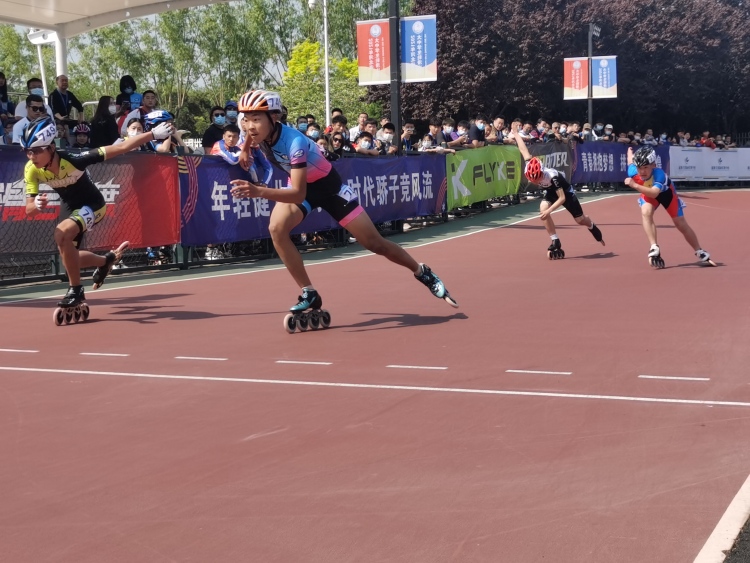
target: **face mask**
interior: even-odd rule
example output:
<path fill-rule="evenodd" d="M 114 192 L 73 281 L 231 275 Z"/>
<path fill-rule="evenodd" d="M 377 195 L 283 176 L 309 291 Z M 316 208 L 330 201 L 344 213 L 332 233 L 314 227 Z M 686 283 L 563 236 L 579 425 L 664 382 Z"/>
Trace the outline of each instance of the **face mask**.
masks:
<path fill-rule="evenodd" d="M 609 135 L 610 134 L 614 131 L 611 129 L 607 129 L 606 128 L 605 133 Z"/>
<path fill-rule="evenodd" d="M 224 116 L 216 116 L 214 119 L 214 123 L 217 125 L 225 125 L 226 121 L 226 117 Z"/>
<path fill-rule="evenodd" d="M 128 131 L 128 136 L 130 137 L 134 137 L 141 134 L 143 132 L 141 131 Z"/>
<path fill-rule="evenodd" d="M 309 132 L 309 136 L 313 139 L 318 139 L 320 135 L 320 131 L 316 130 L 313 130 Z"/>
<path fill-rule="evenodd" d="M 109 109 L 110 114 L 115 114 L 117 110 L 116 105 L 111 105 L 110 104 Z"/>
<path fill-rule="evenodd" d="M 298 126 L 298 130 L 302 132 L 306 132 L 308 127 L 308 125 L 305 121 L 305 123 L 299 123 Z"/>
<path fill-rule="evenodd" d="M 666 140 L 667 139 L 667 135 L 666 134 L 662 134 L 661 137 L 662 140 Z"/>
<path fill-rule="evenodd" d="M 483 131 L 485 127 L 485 124 L 483 123 L 477 123 L 476 126 L 479 131 Z"/>
<path fill-rule="evenodd" d="M 634 138 L 634 140 L 638 141 L 641 140 L 641 136 L 637 135 Z"/>
<path fill-rule="evenodd" d="M 393 134 L 384 134 L 383 137 L 384 141 L 389 143 L 393 141 Z"/>
<path fill-rule="evenodd" d="M 603 129 L 603 125 L 596 125 L 595 128 L 596 131 L 601 131 Z"/>
<path fill-rule="evenodd" d="M 538 132 L 543 133 L 545 129 L 545 128 L 541 126 L 537 128 L 538 130 Z"/>
<path fill-rule="evenodd" d="M 30 94 L 32 94 L 42 96 L 44 95 L 44 91 L 43 88 L 34 88 L 30 90 Z"/>
<path fill-rule="evenodd" d="M 458 135 L 461 136 L 466 135 L 467 132 L 464 130 L 458 130 Z"/>
<path fill-rule="evenodd" d="M 230 110 L 226 112 L 226 116 L 230 118 L 237 118 L 238 114 L 238 112 L 236 111 Z"/>
<path fill-rule="evenodd" d="M 445 127 L 444 126 L 444 131 L 447 135 L 448 134 L 452 133 L 453 129 L 453 127 L 449 126 Z"/>
<path fill-rule="evenodd" d="M 565 134 L 567 132 L 567 128 L 563 127 L 560 128 L 560 133 L 563 134 Z"/>
<path fill-rule="evenodd" d="M 127 94 L 132 94 L 134 90 L 133 89 L 132 87 L 127 87 L 124 89 L 124 93 Z"/>
<path fill-rule="evenodd" d="M 364 149 L 370 149 L 371 147 L 371 145 L 369 140 L 364 140 L 360 142 L 360 147 Z"/>

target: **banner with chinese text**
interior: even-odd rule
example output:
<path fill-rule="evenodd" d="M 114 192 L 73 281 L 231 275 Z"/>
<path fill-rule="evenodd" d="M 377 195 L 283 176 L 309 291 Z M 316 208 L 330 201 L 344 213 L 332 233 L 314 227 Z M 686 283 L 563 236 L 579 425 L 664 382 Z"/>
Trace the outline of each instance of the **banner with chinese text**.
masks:
<path fill-rule="evenodd" d="M 589 62 L 587 57 L 578 57 L 574 58 L 564 58 L 564 100 L 587 99 L 589 94 L 588 92 L 589 80 Z"/>
<path fill-rule="evenodd" d="M 359 82 L 361 86 L 369 85 L 390 84 L 390 54 L 389 19 L 380 19 L 379 20 L 357 21 L 357 43 Z"/>
<path fill-rule="evenodd" d="M 609 183 L 622 183 L 627 176 L 627 149 L 628 145 L 614 142 L 587 142 L 582 144 L 574 143 L 573 148 L 575 155 L 571 183 L 580 184 L 608 182 Z M 657 165 L 670 174 L 670 151 L 668 146 L 655 146 L 657 157 Z"/>
<path fill-rule="evenodd" d="M 617 98 L 617 83 L 616 56 L 600 56 L 596 57 L 592 57 L 592 96 L 594 99 L 603 98 Z"/>
<path fill-rule="evenodd" d="M 401 82 L 421 82 L 437 80 L 437 40 L 436 15 L 402 17 L 400 21 L 401 29 Z"/>

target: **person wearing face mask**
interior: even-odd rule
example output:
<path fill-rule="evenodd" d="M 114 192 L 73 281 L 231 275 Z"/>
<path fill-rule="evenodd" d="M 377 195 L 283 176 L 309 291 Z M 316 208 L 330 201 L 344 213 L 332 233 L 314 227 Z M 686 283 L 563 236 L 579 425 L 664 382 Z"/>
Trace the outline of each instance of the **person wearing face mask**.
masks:
<path fill-rule="evenodd" d="M 397 147 L 394 143 L 395 133 L 396 129 L 394 123 L 387 122 L 382 126 L 379 149 L 381 155 L 397 155 Z"/>
<path fill-rule="evenodd" d="M 319 139 L 321 135 L 321 130 L 320 126 L 316 123 L 311 123 L 313 124 L 308 124 L 308 129 L 307 127 L 306 135 L 315 141 Z"/>
<path fill-rule="evenodd" d="M 536 127 L 530 131 L 530 135 L 535 142 L 544 142 L 546 138 L 547 134 L 550 130 L 549 125 L 544 118 L 539 118 L 536 124 Z"/>
<path fill-rule="evenodd" d="M 594 140 L 599 140 L 600 137 L 603 136 L 604 126 L 603 122 L 598 121 L 600 122 L 596 122 L 594 128 L 593 127 Z"/>
<path fill-rule="evenodd" d="M 402 133 L 401 138 L 401 148 L 403 152 L 408 152 L 416 149 L 415 144 L 412 137 L 415 133 L 415 125 L 407 120 L 404 124 Z"/>
<path fill-rule="evenodd" d="M 589 123 L 584 123 L 582 132 L 581 137 L 584 142 L 591 142 L 595 140 L 595 136 Z"/>
<path fill-rule="evenodd" d="M 225 125 L 227 124 L 226 117 L 226 111 L 220 106 L 213 106 L 210 111 L 209 116 L 212 124 L 205 130 L 202 140 L 202 147 L 204 148 L 204 152 L 208 153 L 218 141 L 222 139 L 223 137 Z"/>
<path fill-rule="evenodd" d="M 238 107 L 236 101 L 230 100 L 226 102 L 224 109 L 226 116 L 226 124 L 237 124 L 238 116 Z"/>
<path fill-rule="evenodd" d="M 306 134 L 306 133 L 308 126 L 308 122 L 306 117 L 304 116 L 299 116 L 297 119 L 297 125 L 296 127 L 301 133 Z"/>
<path fill-rule="evenodd" d="M 40 78 L 32 78 L 27 81 L 27 89 L 29 93 L 41 97 L 43 101 L 44 95 L 43 84 Z M 19 103 L 16 107 L 15 112 L 15 116 L 18 120 L 29 117 L 26 103 Z M 52 108 L 46 103 L 45 107 L 47 115 L 52 116 Z M 32 121 L 38 116 L 30 116 Z"/>
<path fill-rule="evenodd" d="M 467 144 L 467 148 L 480 148 L 486 146 L 485 135 L 485 130 L 488 122 L 487 117 L 482 114 L 478 114 L 473 125 L 471 125 L 468 131 L 468 135 L 469 143 Z"/>
<path fill-rule="evenodd" d="M 115 118 L 116 108 L 115 100 L 110 96 L 101 96 L 91 123 L 90 144 L 91 148 L 96 148 L 113 144 L 119 137 L 119 132 Z"/>
<path fill-rule="evenodd" d="M 642 143 L 642 135 L 639 133 L 635 133 L 631 144 L 636 146 L 640 146 Z"/>
<path fill-rule="evenodd" d="M 359 135 L 357 142 L 353 145 L 355 149 L 356 153 L 364 155 L 377 156 L 379 155 L 379 151 L 375 146 L 375 141 L 371 133 L 362 130 Z"/>
<path fill-rule="evenodd" d="M 607 124 L 604 130 L 604 134 L 599 136 L 597 139 L 598 141 L 607 142 L 611 142 L 616 139 L 614 133 L 613 129 L 613 125 Z"/>
<path fill-rule="evenodd" d="M 438 134 L 436 139 L 438 144 L 443 147 L 447 147 L 454 148 L 459 146 L 462 142 L 453 136 L 455 126 L 455 122 L 452 118 L 447 118 L 442 121 L 442 129 Z"/>
<path fill-rule="evenodd" d="M 467 148 L 467 144 L 469 143 L 469 134 L 470 124 L 467 120 L 462 120 L 457 123 L 456 130 L 451 133 L 453 140 L 458 142 L 455 146 L 458 148 Z"/>
<path fill-rule="evenodd" d="M 129 75 L 123 75 L 120 80 L 120 94 L 118 94 L 115 100 L 116 107 L 125 104 L 132 108 L 138 108 L 142 102 L 142 95 L 138 93 L 136 83 L 133 77 Z"/>

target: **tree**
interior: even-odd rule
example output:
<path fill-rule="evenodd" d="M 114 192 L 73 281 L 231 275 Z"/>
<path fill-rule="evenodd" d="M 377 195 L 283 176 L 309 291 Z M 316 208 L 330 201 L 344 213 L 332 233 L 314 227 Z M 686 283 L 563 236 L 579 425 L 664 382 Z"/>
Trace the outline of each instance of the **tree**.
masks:
<path fill-rule="evenodd" d="M 303 41 L 293 49 L 280 91 L 283 103 L 287 106 L 290 118 L 311 113 L 316 116 L 320 123 L 325 123 L 325 90 L 324 61 L 321 45 L 315 42 Z M 353 116 L 363 111 L 373 115 L 379 115 L 381 108 L 379 104 L 369 103 L 365 100 L 367 89 L 358 85 L 358 73 L 357 62 L 345 58 L 329 60 L 331 73 L 329 83 L 331 98 L 331 107 L 340 107 L 346 115 Z"/>

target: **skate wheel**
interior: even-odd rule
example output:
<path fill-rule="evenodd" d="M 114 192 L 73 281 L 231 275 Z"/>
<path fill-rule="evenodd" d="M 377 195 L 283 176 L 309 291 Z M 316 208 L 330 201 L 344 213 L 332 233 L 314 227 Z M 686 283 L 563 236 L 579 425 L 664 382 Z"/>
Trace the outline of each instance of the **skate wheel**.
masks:
<path fill-rule="evenodd" d="M 80 305 L 74 309 L 73 318 L 74 322 L 77 323 L 81 320 L 82 316 L 82 310 Z"/>
<path fill-rule="evenodd" d="M 446 293 L 445 297 L 444 295 L 444 300 L 454 308 L 458 308 L 458 303 L 449 295 L 451 294 Z"/>
<path fill-rule="evenodd" d="M 301 316 L 297 318 L 296 324 L 298 329 L 302 332 L 304 332 L 308 330 L 309 326 L 308 318 L 305 316 Z"/>
<path fill-rule="evenodd" d="M 320 317 L 320 321 L 321 325 L 324 329 L 329 327 L 331 323 L 331 317 L 330 313 L 326 310 L 321 310 Z"/>
<path fill-rule="evenodd" d="M 288 333 L 293 334 L 296 330 L 297 324 L 296 326 L 296 321 L 293 314 L 290 313 L 285 316 L 284 321 L 284 328 Z"/>
<path fill-rule="evenodd" d="M 83 321 L 87 321 L 89 317 L 90 314 L 90 310 L 88 305 L 84 303 L 85 304 L 81 304 L 81 312 L 83 320 Z"/>
<path fill-rule="evenodd" d="M 705 261 L 705 264 L 713 267 L 717 267 L 717 265 L 714 261 L 709 259 L 710 260 Z"/>
<path fill-rule="evenodd" d="M 72 309 L 66 309 L 64 313 L 64 321 L 66 325 L 71 323 L 73 320 L 73 316 L 74 314 Z"/>
<path fill-rule="evenodd" d="M 54 310 L 53 315 L 53 319 L 56 326 L 60 326 L 63 324 L 65 315 L 64 311 L 65 310 L 60 307 L 59 307 Z"/>
<path fill-rule="evenodd" d="M 309 325 L 312 330 L 317 330 L 319 329 L 321 324 L 320 321 L 320 313 L 317 311 L 313 311 L 311 314 L 309 321 Z"/>

